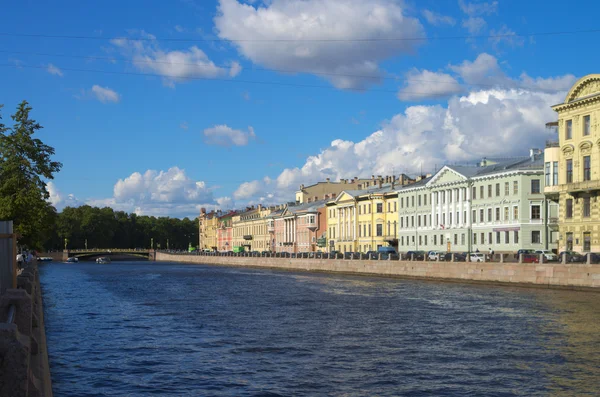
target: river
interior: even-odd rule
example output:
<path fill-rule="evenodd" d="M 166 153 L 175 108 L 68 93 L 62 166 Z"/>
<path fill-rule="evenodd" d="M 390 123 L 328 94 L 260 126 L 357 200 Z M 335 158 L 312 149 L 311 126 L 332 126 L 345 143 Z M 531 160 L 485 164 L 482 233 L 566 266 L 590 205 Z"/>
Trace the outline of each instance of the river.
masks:
<path fill-rule="evenodd" d="M 382 278 L 166 263 L 114 262 L 108 265 L 51 263 L 39 266 L 54 396 L 375 396 L 565 396 L 598 395 L 600 386 L 600 293 L 501 287 Z"/>

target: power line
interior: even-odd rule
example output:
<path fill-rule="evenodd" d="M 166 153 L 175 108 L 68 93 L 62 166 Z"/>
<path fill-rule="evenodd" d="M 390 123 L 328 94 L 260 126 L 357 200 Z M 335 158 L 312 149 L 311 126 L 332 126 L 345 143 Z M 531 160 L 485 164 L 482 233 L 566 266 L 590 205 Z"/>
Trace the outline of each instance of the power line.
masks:
<path fill-rule="evenodd" d="M 127 75 L 152 77 L 169 78 L 175 80 L 191 80 L 216 81 L 234 83 L 242 83 L 264 85 L 285 86 L 299 88 L 310 88 L 331 89 L 334 87 L 327 85 L 306 84 L 266 81 L 248 80 L 206 77 L 193 76 L 185 77 L 173 75 L 154 73 L 147 73 L 125 72 L 90 69 L 69 68 L 61 67 L 56 67 L 61 70 L 77 72 L 106 74 L 117 75 Z M 17 69 L 23 68 L 43 70 L 47 70 L 47 66 L 40 66 L 17 64 L 6 64 L 0 64 L 0 67 L 9 67 Z M 380 89 L 354 88 L 346 88 L 345 90 L 360 92 L 371 92 L 398 93 L 398 90 Z M 427 96 L 431 96 L 431 93 L 425 92 L 419 92 L 402 90 L 402 93 Z M 541 99 L 527 99 L 526 102 L 545 102 Z"/>
<path fill-rule="evenodd" d="M 9 37 L 36 38 L 61 39 L 86 40 L 112 40 L 143 41 L 187 42 L 226 42 L 230 41 L 237 42 L 328 42 L 336 43 L 343 42 L 382 42 L 405 41 L 428 41 L 457 40 L 491 38 L 524 37 L 554 36 L 561 35 L 600 33 L 600 29 L 585 29 L 581 30 L 559 31 L 522 33 L 520 34 L 516 33 L 481 35 L 434 36 L 430 37 L 423 36 L 419 37 L 388 37 L 344 39 L 295 38 L 279 39 L 257 39 L 237 38 L 233 39 L 217 38 L 164 38 L 149 37 L 131 38 L 120 36 L 105 37 L 101 36 L 71 35 L 31 34 L 4 32 L 0 32 L 0 36 Z"/>

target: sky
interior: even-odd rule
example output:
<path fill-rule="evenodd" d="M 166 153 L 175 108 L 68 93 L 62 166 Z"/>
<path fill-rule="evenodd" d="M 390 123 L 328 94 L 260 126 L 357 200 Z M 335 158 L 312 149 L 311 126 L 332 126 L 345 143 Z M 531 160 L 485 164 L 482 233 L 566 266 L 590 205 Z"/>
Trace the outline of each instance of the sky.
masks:
<path fill-rule="evenodd" d="M 557 118 L 550 106 L 561 102 L 576 79 L 598 71 L 600 29 L 597 22 L 600 2 L 573 0 L 568 5 L 578 11 L 569 13 L 542 0 L 517 1 L 417 0 L 185 0 L 66 1 L 44 2 L 24 0 L 3 5 L 0 33 L 0 101 L 4 123 L 10 124 L 9 118 L 20 101 L 27 100 L 33 108 L 32 117 L 45 127 L 37 137 L 56 149 L 55 157 L 64 167 L 47 186 L 56 209 L 87 203 L 145 215 L 195 218 L 201 208 L 225 210 L 258 203 L 275 204 L 293 201 L 298 186 L 322 180 L 405 173 L 430 173 L 448 163 L 467 163 L 486 157 L 523 156 L 556 136 L 544 124 Z"/>

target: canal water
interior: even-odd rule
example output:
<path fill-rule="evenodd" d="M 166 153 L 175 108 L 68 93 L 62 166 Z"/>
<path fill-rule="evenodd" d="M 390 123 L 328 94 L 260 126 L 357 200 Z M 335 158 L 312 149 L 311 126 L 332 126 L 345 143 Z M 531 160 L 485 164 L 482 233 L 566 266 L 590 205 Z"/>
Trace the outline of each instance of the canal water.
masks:
<path fill-rule="evenodd" d="M 600 294 L 378 278 L 163 263 L 113 263 L 108 265 L 51 263 L 40 267 L 49 354 L 54 396 L 514 396 L 579 396 L 600 394 Z"/>

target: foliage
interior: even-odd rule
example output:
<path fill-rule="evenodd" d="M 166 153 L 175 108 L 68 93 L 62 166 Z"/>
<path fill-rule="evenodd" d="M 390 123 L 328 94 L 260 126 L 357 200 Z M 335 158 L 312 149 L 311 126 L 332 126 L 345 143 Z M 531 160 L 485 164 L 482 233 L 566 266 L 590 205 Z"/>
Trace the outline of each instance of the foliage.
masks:
<path fill-rule="evenodd" d="M 46 188 L 46 180 L 53 179 L 54 174 L 60 170 L 62 164 L 51 159 L 55 152 L 53 148 L 45 144 L 33 135 L 43 127 L 34 120 L 29 118 L 32 107 L 24 100 L 18 105 L 16 113 L 12 115 L 13 127 L 7 127 L 0 122 L 0 219 L 13 220 L 15 231 L 21 235 L 19 243 L 34 248 L 40 248 L 44 242 L 50 237 L 50 233 L 56 217 L 56 212 L 53 206 L 47 201 L 49 194 Z"/>
<path fill-rule="evenodd" d="M 47 248 L 58 249 L 64 249 L 64 238 L 68 239 L 68 248 L 85 248 L 87 239 L 87 248 L 149 248 L 152 241 L 154 242 L 154 247 L 167 248 L 167 240 L 171 249 L 187 249 L 188 244 L 197 245 L 198 239 L 198 224 L 196 220 L 161 217 L 139 216 L 121 211 L 115 211 L 109 207 L 101 208 L 86 205 L 78 207 L 67 207 L 57 215 L 55 232 Z"/>

